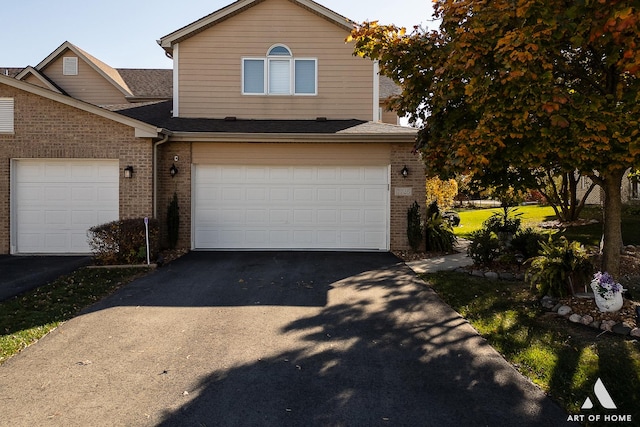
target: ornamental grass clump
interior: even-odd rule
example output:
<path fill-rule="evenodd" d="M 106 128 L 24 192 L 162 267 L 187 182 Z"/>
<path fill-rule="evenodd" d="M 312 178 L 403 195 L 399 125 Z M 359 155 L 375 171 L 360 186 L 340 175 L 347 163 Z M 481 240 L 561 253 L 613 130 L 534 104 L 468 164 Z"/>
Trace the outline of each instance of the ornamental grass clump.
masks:
<path fill-rule="evenodd" d="M 548 242 L 540 242 L 540 254 L 528 261 L 529 266 L 525 274 L 525 281 L 530 284 L 532 290 L 537 290 L 540 296 L 548 295 L 558 297 L 563 297 L 569 295 L 575 295 L 575 289 L 589 282 L 593 267 L 586 249 L 578 242 L 571 242 L 562 235 L 558 240 L 550 236 Z"/>

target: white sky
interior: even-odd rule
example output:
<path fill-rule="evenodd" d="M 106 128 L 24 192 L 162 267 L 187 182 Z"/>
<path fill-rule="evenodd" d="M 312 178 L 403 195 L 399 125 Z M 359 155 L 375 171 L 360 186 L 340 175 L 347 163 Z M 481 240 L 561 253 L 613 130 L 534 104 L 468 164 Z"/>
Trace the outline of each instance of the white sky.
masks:
<path fill-rule="evenodd" d="M 155 41 L 160 38 L 233 2 L 233 0 L 106 0 L 27 0 L 11 1 L 5 0 L 0 8 L 0 67 L 23 67 L 29 65 L 35 66 L 65 41 L 69 41 L 111 66 L 117 68 L 171 68 L 172 64 Z M 384 24 L 395 24 L 410 29 L 415 25 L 431 26 L 432 0 L 315 0 L 330 9 L 357 22 L 368 20 L 377 20 Z"/>

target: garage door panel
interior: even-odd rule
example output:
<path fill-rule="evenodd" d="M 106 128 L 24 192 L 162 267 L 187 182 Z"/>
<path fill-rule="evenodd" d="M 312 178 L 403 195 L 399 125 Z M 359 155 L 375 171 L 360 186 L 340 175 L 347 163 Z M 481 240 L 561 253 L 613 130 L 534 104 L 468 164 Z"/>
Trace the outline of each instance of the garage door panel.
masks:
<path fill-rule="evenodd" d="M 388 167 L 322 167 L 244 166 L 196 165 L 194 176 L 194 248 L 199 249 L 367 249 L 388 250 Z M 215 197 L 216 191 L 222 197 Z"/>
<path fill-rule="evenodd" d="M 87 160 L 73 159 L 57 160 L 23 159 L 14 161 L 13 165 L 14 169 L 12 187 L 14 194 L 12 208 L 12 252 L 17 253 L 49 253 L 53 254 L 76 253 L 90 253 L 90 248 L 87 241 L 87 231 L 90 227 L 118 219 L 119 215 L 119 162 L 115 160 Z"/>

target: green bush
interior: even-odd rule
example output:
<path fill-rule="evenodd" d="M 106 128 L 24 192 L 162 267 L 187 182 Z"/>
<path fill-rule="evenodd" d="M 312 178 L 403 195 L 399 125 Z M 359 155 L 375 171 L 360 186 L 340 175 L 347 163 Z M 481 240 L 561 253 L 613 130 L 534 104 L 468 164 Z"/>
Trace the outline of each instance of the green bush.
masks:
<path fill-rule="evenodd" d="M 407 235 L 410 247 L 414 252 L 418 251 L 422 242 L 423 238 L 422 221 L 421 217 L 420 208 L 416 200 L 409 209 L 407 213 Z"/>
<path fill-rule="evenodd" d="M 496 212 L 483 223 L 483 227 L 495 233 L 510 233 L 514 234 L 520 230 L 522 213 L 518 213 L 516 208 L 503 207 L 501 212 Z"/>
<path fill-rule="evenodd" d="M 530 284 L 531 288 L 538 291 L 539 295 L 563 296 L 575 294 L 575 289 L 585 285 L 590 279 L 593 271 L 593 267 L 589 259 L 589 255 L 583 246 L 578 242 L 571 242 L 563 236 L 555 240 L 551 235 L 547 242 L 541 242 L 540 255 L 531 259 L 530 264 L 525 274 L 525 281 Z"/>
<path fill-rule="evenodd" d="M 174 192 L 173 197 L 168 207 L 167 214 L 167 231 L 168 245 L 169 249 L 174 249 L 177 245 L 179 234 L 179 210 L 177 194 L 178 193 Z"/>
<path fill-rule="evenodd" d="M 490 265 L 500 254 L 500 244 L 496 233 L 486 228 L 483 228 L 472 233 L 471 237 L 471 241 L 468 247 L 467 252 L 469 256 L 474 262 L 474 264 L 483 265 Z"/>
<path fill-rule="evenodd" d="M 457 239 L 455 235 L 452 227 L 448 220 L 439 215 L 439 213 L 435 213 L 428 218 L 425 224 L 425 245 L 427 251 L 446 252 L 452 252 Z"/>
<path fill-rule="evenodd" d="M 146 245 L 145 226 L 143 218 L 132 218 L 134 219 L 119 220 L 93 227 L 88 232 L 89 244 L 92 250 L 96 264 L 103 265 L 137 264 L 146 262 Z M 149 242 L 151 259 L 155 260 L 158 254 L 159 242 L 159 228 L 158 221 L 154 219 L 149 219 Z"/>
<path fill-rule="evenodd" d="M 511 247 L 514 252 L 521 254 L 525 261 L 530 258 L 538 255 L 540 250 L 540 244 L 546 240 L 547 238 L 546 234 L 531 227 L 527 227 L 527 228 L 519 230 L 515 235 L 511 242 Z"/>

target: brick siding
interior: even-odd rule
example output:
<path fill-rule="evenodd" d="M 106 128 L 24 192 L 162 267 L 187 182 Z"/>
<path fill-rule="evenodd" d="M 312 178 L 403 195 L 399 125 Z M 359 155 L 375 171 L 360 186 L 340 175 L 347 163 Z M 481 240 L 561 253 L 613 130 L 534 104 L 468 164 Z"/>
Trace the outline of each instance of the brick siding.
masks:
<path fill-rule="evenodd" d="M 119 194 L 119 210 L 121 218 L 152 216 L 152 144 L 150 138 L 135 138 L 133 128 L 81 110 L 8 86 L 0 85 L 0 97 L 14 98 L 15 118 L 15 134 L 0 134 L 0 254 L 7 254 L 10 250 L 10 169 L 11 159 L 106 159 L 119 160 L 120 189 Z M 131 179 L 123 178 L 123 168 L 129 165 L 133 166 L 135 171 Z"/>

